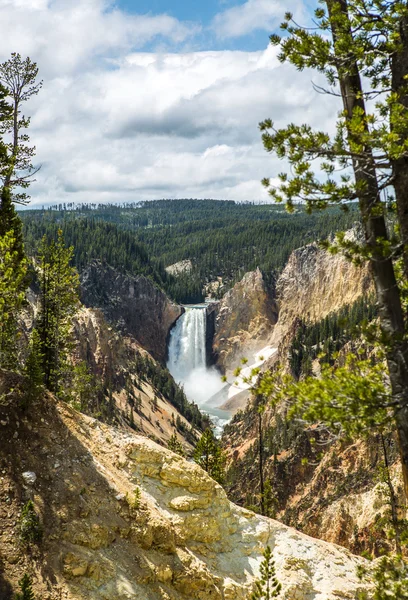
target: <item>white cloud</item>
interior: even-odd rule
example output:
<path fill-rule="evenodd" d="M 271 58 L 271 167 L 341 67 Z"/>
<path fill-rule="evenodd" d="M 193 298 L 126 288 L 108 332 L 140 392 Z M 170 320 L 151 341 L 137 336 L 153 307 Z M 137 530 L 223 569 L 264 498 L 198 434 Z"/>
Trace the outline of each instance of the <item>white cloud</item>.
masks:
<path fill-rule="evenodd" d="M 240 37 L 251 33 L 257 30 L 262 30 L 271 33 L 283 19 L 285 11 L 289 8 L 282 0 L 248 0 L 244 3 L 227 9 L 216 16 L 213 21 L 213 27 L 217 35 L 222 38 L 229 38 Z M 299 8 L 299 4 L 297 0 L 292 2 L 290 7 L 291 11 L 295 7 Z"/>
<path fill-rule="evenodd" d="M 34 203 L 128 201 L 167 197 L 204 197 L 257 200 L 267 197 L 259 181 L 265 176 L 275 177 L 283 166 L 263 150 L 258 125 L 260 120 L 270 116 L 279 124 L 308 121 L 324 130 L 335 110 L 331 99 L 314 94 L 308 72 L 296 74 L 292 68 L 277 61 L 275 48 L 269 47 L 263 52 L 214 51 L 208 52 L 143 52 L 137 49 L 158 36 L 168 44 L 177 44 L 190 35 L 192 28 L 165 15 L 131 17 L 111 8 L 101 0 L 22 0 L 0 1 L 0 19 L 2 23 L 0 42 L 0 60 L 7 58 L 10 52 L 16 50 L 37 60 L 45 84 L 39 95 L 27 107 L 27 113 L 32 115 L 30 135 L 37 148 L 37 160 L 42 168 L 30 190 Z"/>
<path fill-rule="evenodd" d="M 113 2 L 106 0 L 56 0 L 52 2 L 45 0 L 0 0 L 0 19 L 1 25 L 0 48 L 0 57 L 14 51 L 29 55 L 41 65 L 41 71 L 47 75 L 69 74 L 85 67 L 90 60 L 99 57 L 110 58 L 125 53 L 134 48 L 142 48 L 145 44 L 158 36 L 162 36 L 174 43 L 180 43 L 197 32 L 198 26 L 181 23 L 176 19 L 167 15 L 129 15 L 115 8 Z"/>

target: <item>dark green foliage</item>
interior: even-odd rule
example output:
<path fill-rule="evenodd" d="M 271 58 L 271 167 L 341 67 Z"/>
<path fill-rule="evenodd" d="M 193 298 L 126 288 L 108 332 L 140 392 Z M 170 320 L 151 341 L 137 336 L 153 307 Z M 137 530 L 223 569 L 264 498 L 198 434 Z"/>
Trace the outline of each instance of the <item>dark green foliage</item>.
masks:
<path fill-rule="evenodd" d="M 21 592 L 16 594 L 13 600 L 36 600 L 32 588 L 32 581 L 30 576 L 26 572 L 22 578 L 19 582 L 19 585 Z"/>
<path fill-rule="evenodd" d="M 379 562 L 373 570 L 359 567 L 359 575 L 361 579 L 375 585 L 374 592 L 369 595 L 363 592 L 360 596 L 360 600 L 397 600 L 408 600 L 408 565 L 405 559 L 400 556 L 392 557 L 385 556 Z"/>
<path fill-rule="evenodd" d="M 31 336 L 29 352 L 24 370 L 25 378 L 22 401 L 22 405 L 25 409 L 39 398 L 42 392 L 43 388 L 44 375 L 42 367 L 43 361 L 39 336 L 37 330 L 34 329 Z"/>
<path fill-rule="evenodd" d="M 346 305 L 336 312 L 331 313 L 322 320 L 314 324 L 299 323 L 296 335 L 290 347 L 290 366 L 295 377 L 302 375 L 308 376 L 312 374 L 311 369 L 311 361 L 321 356 L 321 362 L 333 365 L 334 355 L 348 342 L 355 338 L 359 333 L 361 325 L 369 322 L 378 315 L 374 301 L 369 298 L 361 297 L 352 305 Z"/>
<path fill-rule="evenodd" d="M 212 429 L 207 428 L 202 435 L 194 450 L 194 461 L 198 464 L 215 480 L 221 484 L 224 478 L 225 457 L 222 450 L 220 442 L 215 437 Z"/>
<path fill-rule="evenodd" d="M 0 367 L 11 369 L 18 370 L 18 316 L 23 304 L 25 297 L 26 278 L 27 270 L 25 257 L 20 258 L 19 254 L 20 250 L 12 229 L 0 237 Z"/>
<path fill-rule="evenodd" d="M 269 283 L 273 283 L 273 273 L 283 268 L 292 250 L 318 238 L 326 238 L 332 231 L 350 228 L 358 218 L 352 205 L 347 215 L 335 208 L 323 214 L 307 215 L 301 206 L 294 217 L 279 207 L 210 200 L 164 200 L 124 206 L 81 206 L 76 208 L 69 204 L 66 211 L 61 205 L 55 210 L 22 212 L 25 228 L 27 252 L 34 254 L 42 235 L 55 236 L 59 226 L 63 231 L 67 243 L 75 246 L 74 263 L 80 272 L 93 259 L 99 259 L 135 275 L 142 274 L 151 278 L 174 299 L 183 303 L 196 303 L 204 300 L 203 285 L 221 276 L 224 280 L 223 293 L 248 271 L 260 267 Z M 185 259 L 192 259 L 193 271 L 176 277 L 166 273 L 164 267 Z"/>
<path fill-rule="evenodd" d="M 42 541 L 43 531 L 39 518 L 35 510 L 34 503 L 30 500 L 23 506 L 20 522 L 20 537 L 23 543 L 28 544 L 38 544 Z"/>
<path fill-rule="evenodd" d="M 113 223 L 106 223 L 95 217 L 79 217 L 77 213 L 64 213 L 61 217 L 60 213 L 41 213 L 37 211 L 30 211 L 30 213 L 21 213 L 24 221 L 27 252 L 31 255 L 36 255 L 41 240 L 44 235 L 50 240 L 57 240 L 58 231 L 61 230 L 67 245 L 74 248 L 71 261 L 80 273 L 93 259 L 97 259 L 114 267 L 134 275 L 143 275 L 149 277 L 162 288 L 167 277 L 166 271 L 161 265 L 150 261 L 146 247 L 137 240 L 134 234 Z"/>
<path fill-rule="evenodd" d="M 82 412 L 89 414 L 92 413 L 93 404 L 95 399 L 101 394 L 101 383 L 97 381 L 94 375 L 90 371 L 85 361 L 81 361 L 73 368 L 72 387 L 72 391 L 67 395 L 73 406 Z"/>
<path fill-rule="evenodd" d="M 178 441 L 176 434 L 173 434 L 169 440 L 168 443 L 168 448 L 172 451 L 178 454 L 184 458 L 185 454 L 182 444 Z"/>
<path fill-rule="evenodd" d="M 275 564 L 273 558 L 271 548 L 267 546 L 263 554 L 264 558 L 260 567 L 260 579 L 255 582 L 256 589 L 251 596 L 250 600 L 270 600 L 273 598 L 278 598 L 280 594 L 282 586 L 277 579 L 276 576 Z"/>
<path fill-rule="evenodd" d="M 13 232 L 14 240 L 13 253 L 15 251 L 16 259 L 20 262 L 25 258 L 22 229 L 22 222 L 12 202 L 11 192 L 10 192 L 9 188 L 3 187 L 1 191 L 0 210 L 0 237 L 2 237 L 8 232 L 12 230 Z"/>
<path fill-rule="evenodd" d="M 75 270 L 70 265 L 73 253 L 73 248 L 67 248 L 61 231 L 59 229 L 56 241 L 52 240 L 49 243 L 45 235 L 42 241 L 39 252 L 40 270 L 40 311 L 37 325 L 43 362 L 44 381 L 46 388 L 58 394 L 63 388 L 64 371 L 68 366 L 69 342 L 72 323 L 71 320 L 77 309 L 79 297 L 78 298 L 79 279 Z"/>

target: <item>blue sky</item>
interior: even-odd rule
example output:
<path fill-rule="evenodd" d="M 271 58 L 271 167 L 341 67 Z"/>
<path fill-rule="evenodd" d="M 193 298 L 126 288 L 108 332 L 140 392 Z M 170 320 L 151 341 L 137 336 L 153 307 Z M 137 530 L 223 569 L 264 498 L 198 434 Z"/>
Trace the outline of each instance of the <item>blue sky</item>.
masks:
<path fill-rule="evenodd" d="M 229 5 L 236 4 L 240 4 L 240 2 L 220 2 L 220 0 L 118 0 L 117 5 L 131 13 L 148 13 L 157 14 L 166 13 L 181 20 L 200 21 L 204 24 L 209 24 L 212 18 L 221 10 Z"/>
<path fill-rule="evenodd" d="M 241 7 L 246 4 L 246 0 L 117 0 L 116 6 L 131 14 L 145 14 L 156 15 L 165 14 L 174 17 L 182 22 L 190 22 L 202 25 L 202 31 L 195 37 L 195 47 L 202 50 L 231 50 L 254 51 L 265 49 L 269 42 L 269 32 L 262 30 L 262 22 L 255 30 L 243 35 L 231 38 L 220 37 L 214 34 L 212 25 L 216 16 L 234 7 Z M 282 0 L 282 18 L 285 11 L 284 6 L 284 0 Z M 146 49 L 150 49 L 155 46 L 148 45 Z"/>

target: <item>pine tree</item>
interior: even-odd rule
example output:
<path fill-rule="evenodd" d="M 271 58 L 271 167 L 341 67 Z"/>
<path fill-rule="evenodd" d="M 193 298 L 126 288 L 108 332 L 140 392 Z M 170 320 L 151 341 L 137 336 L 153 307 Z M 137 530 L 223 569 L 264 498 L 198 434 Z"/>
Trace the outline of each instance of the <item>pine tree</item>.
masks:
<path fill-rule="evenodd" d="M 21 592 L 16 594 L 14 600 L 36 600 L 32 588 L 32 579 L 26 572 L 20 581 L 19 580 L 19 585 Z"/>
<path fill-rule="evenodd" d="M 34 503 L 30 500 L 23 506 L 20 522 L 20 536 L 22 541 L 27 544 L 33 543 L 37 544 L 42 541 L 43 531 L 39 518 L 35 510 Z"/>
<path fill-rule="evenodd" d="M 167 445 L 167 448 L 183 457 L 185 456 L 185 453 L 182 444 L 178 441 L 177 437 L 178 436 L 174 433 L 170 438 Z"/>
<path fill-rule="evenodd" d="M 26 378 L 24 385 L 22 405 L 25 409 L 39 398 L 43 389 L 44 376 L 42 368 L 43 358 L 41 352 L 40 338 L 37 330 L 35 328 L 31 335 L 29 351 L 24 370 L 24 374 Z"/>
<path fill-rule="evenodd" d="M 260 566 L 260 574 L 261 576 L 259 580 L 255 582 L 255 590 L 251 596 L 251 600 L 272 600 L 272 598 L 278 598 L 280 594 L 282 586 L 277 579 L 276 574 L 275 565 L 272 554 L 271 548 L 267 546 L 263 554 L 264 558 Z"/>
<path fill-rule="evenodd" d="M 21 309 L 25 296 L 25 291 L 27 268 L 26 260 L 21 258 L 19 254 L 19 250 L 13 230 L 9 230 L 2 236 L 0 236 L 0 367 L 16 369 L 17 359 L 17 340 L 18 326 L 17 322 L 19 310 Z"/>
<path fill-rule="evenodd" d="M 73 255 L 73 247 L 66 248 L 61 230 L 59 230 L 56 241 L 47 242 L 46 236 L 42 241 L 39 252 L 39 270 L 41 305 L 38 322 L 38 330 L 43 360 L 44 383 L 49 390 L 58 394 L 62 389 L 62 383 L 64 376 L 64 372 L 68 367 L 69 342 L 72 324 L 72 318 L 77 310 L 79 298 L 78 294 L 79 280 L 76 270 L 69 265 Z"/>
<path fill-rule="evenodd" d="M 288 161 L 290 172 L 280 174 L 278 187 L 268 179 L 262 181 L 277 202 L 285 202 L 289 210 L 293 210 L 294 203 L 302 199 L 308 211 L 325 208 L 332 204 L 344 207 L 350 200 L 358 200 L 364 237 L 362 244 L 348 240 L 339 232 L 333 252 L 341 250 L 357 262 L 369 261 L 376 292 L 381 332 L 380 337 L 385 352 L 391 386 L 405 490 L 408 495 L 408 341 L 406 335 L 406 316 L 403 309 L 406 281 L 398 280 L 397 254 L 408 265 L 408 199 L 405 164 L 407 160 L 408 120 L 407 66 L 408 46 L 407 26 L 408 8 L 404 2 L 376 0 L 365 2 L 358 0 L 326 0 L 315 10 L 313 30 L 299 27 L 288 12 L 282 27 L 289 37 L 270 36 L 272 43 L 280 46 L 280 59 L 292 63 L 297 69 L 312 68 L 325 75 L 329 88 L 336 87 L 342 99 L 343 109 L 336 123 L 336 134 L 333 138 L 325 132 L 313 130 L 309 124 L 291 125 L 277 130 L 269 118 L 260 125 L 265 149 Z M 404 184 L 395 187 L 398 227 L 402 240 L 389 236 L 382 193 L 399 180 Z M 393 72 L 397 61 L 406 74 Z M 376 101 L 376 112 L 370 112 L 373 95 Z M 345 171 L 339 177 L 335 174 L 340 166 Z M 321 171 L 315 171 L 317 160 Z"/>
<path fill-rule="evenodd" d="M 224 476 L 224 472 L 225 458 L 221 448 L 221 444 L 215 437 L 212 429 L 207 428 L 202 435 L 195 448 L 194 453 L 194 461 L 204 469 L 213 479 L 219 483 L 223 482 Z"/>
<path fill-rule="evenodd" d="M 0 91 L 0 110 L 3 106 L 3 113 L 0 119 L 0 136 L 5 135 L 12 140 L 1 144 L 1 150 L 4 159 L 0 164 L 0 178 L 3 183 L 3 187 L 10 190 L 15 187 L 25 190 L 32 181 L 32 177 L 38 170 L 34 169 L 32 162 L 36 147 L 28 147 L 29 136 L 23 131 L 30 126 L 30 119 L 21 114 L 21 105 L 39 92 L 43 82 L 36 82 L 38 71 L 37 65 L 28 57 L 24 61 L 18 53 L 12 53 L 11 58 L 0 64 L 0 83 L 2 87 Z M 25 192 L 20 192 L 14 195 L 14 201 L 23 204 L 27 203 L 28 198 Z M 10 98 L 10 102 L 6 102 L 1 96 L 5 89 L 7 93 L 7 98 Z"/>

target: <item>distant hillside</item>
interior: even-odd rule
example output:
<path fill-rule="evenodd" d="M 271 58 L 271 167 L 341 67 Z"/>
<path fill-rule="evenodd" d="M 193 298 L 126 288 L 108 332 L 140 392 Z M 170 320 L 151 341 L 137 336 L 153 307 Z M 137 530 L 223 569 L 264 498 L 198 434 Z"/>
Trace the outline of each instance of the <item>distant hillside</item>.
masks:
<path fill-rule="evenodd" d="M 75 245 L 75 264 L 81 271 L 91 259 L 99 259 L 133 274 L 143 274 L 149 276 L 175 300 L 182 303 L 203 301 L 203 286 L 219 278 L 223 279 L 218 294 L 222 295 L 247 272 L 259 267 L 268 282 L 283 269 L 291 252 L 304 244 L 326 237 L 332 232 L 349 228 L 359 218 L 353 204 L 346 213 L 336 208 L 310 215 L 306 214 L 302 206 L 298 206 L 294 214 L 288 214 L 282 206 L 270 205 L 239 204 L 234 202 L 211 200 L 160 200 L 123 206 L 113 205 L 58 205 L 45 210 L 35 210 L 22 212 L 28 251 L 32 253 L 44 233 L 53 236 L 60 226 L 68 244 Z M 192 260 L 193 270 L 175 276 L 165 271 L 165 267 L 186 259 Z"/>

